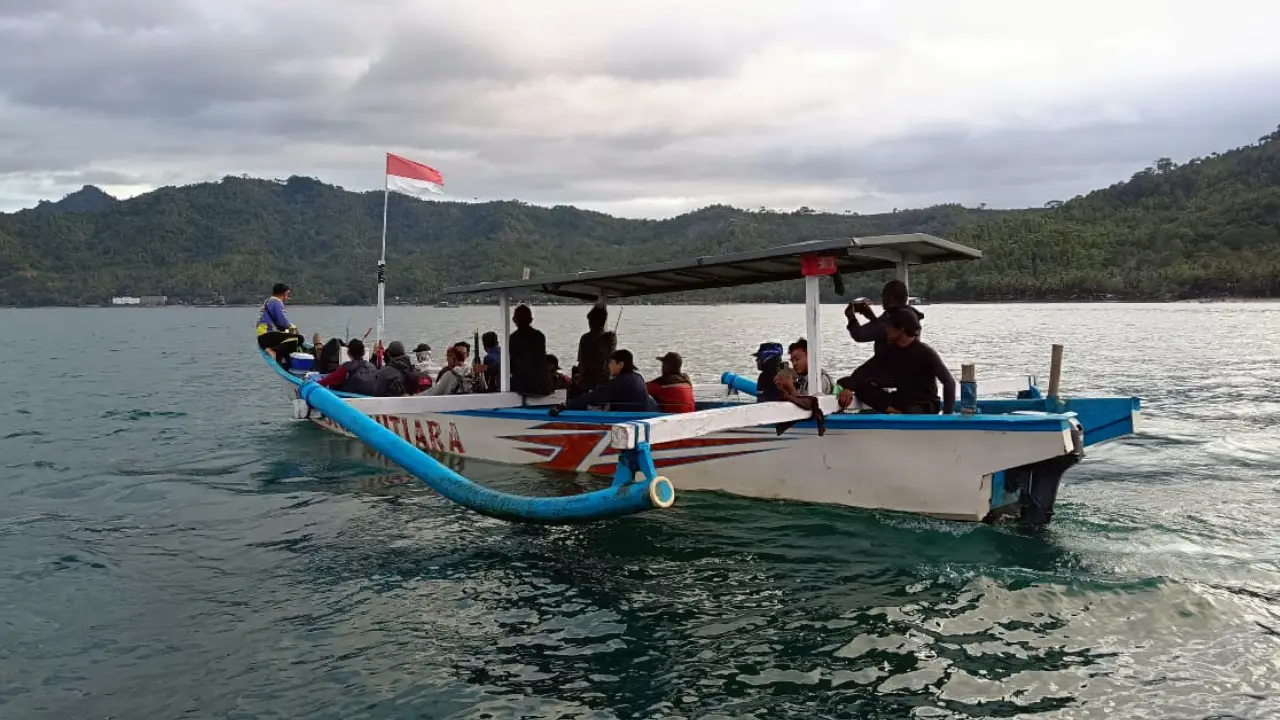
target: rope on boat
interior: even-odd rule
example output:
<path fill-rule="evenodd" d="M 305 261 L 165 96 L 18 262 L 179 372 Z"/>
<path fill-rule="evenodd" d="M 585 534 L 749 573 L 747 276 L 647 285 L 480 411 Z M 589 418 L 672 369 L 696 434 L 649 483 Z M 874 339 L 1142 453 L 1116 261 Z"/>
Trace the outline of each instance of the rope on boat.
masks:
<path fill-rule="evenodd" d="M 445 466 L 398 435 L 352 407 L 326 388 L 310 380 L 301 386 L 299 394 L 306 403 L 354 435 L 371 448 L 409 472 L 444 497 L 481 514 L 506 520 L 553 524 L 605 519 L 671 506 L 675 499 L 675 491 L 670 481 L 656 473 L 648 445 L 620 453 L 617 473 L 611 488 L 570 496 L 552 497 L 531 497 L 505 493 L 476 484 Z"/>

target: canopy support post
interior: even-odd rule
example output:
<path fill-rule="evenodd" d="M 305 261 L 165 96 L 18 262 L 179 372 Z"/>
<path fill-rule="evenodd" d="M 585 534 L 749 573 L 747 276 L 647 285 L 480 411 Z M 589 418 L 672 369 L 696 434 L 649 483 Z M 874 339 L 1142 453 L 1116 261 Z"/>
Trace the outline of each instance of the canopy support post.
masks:
<path fill-rule="evenodd" d="M 908 297 L 910 295 L 909 272 L 907 258 L 905 254 L 900 254 L 896 266 L 896 278 L 902 282 L 907 288 Z"/>
<path fill-rule="evenodd" d="M 805 277 L 806 291 L 806 338 L 808 346 L 808 363 L 809 395 L 820 396 L 822 392 L 821 372 L 822 368 L 820 310 L 820 287 L 821 275 L 810 275 Z"/>
<path fill-rule="evenodd" d="M 511 332 L 510 295 L 506 292 L 501 292 L 499 296 L 499 307 L 502 318 L 502 332 L 499 339 L 500 347 L 500 367 L 499 371 L 500 381 L 500 391 L 504 393 L 510 392 L 511 377 L 509 339 Z"/>

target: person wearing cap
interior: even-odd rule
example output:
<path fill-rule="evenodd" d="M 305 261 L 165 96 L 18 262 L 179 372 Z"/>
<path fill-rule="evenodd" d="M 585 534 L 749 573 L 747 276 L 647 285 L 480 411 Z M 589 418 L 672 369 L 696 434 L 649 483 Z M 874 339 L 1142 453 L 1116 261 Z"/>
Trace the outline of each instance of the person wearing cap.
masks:
<path fill-rule="evenodd" d="M 290 323 L 285 312 L 285 303 L 292 291 L 286 283 L 276 283 L 273 288 L 272 295 L 265 300 L 260 309 L 260 316 L 256 325 L 257 340 L 260 348 L 266 351 L 287 368 L 289 355 L 302 344 L 302 338 L 296 326 Z"/>
<path fill-rule="evenodd" d="M 656 359 L 661 363 L 662 371 L 660 377 L 647 383 L 646 388 L 649 395 L 656 400 L 662 411 L 666 413 L 679 413 L 694 412 L 696 408 L 692 382 L 688 376 L 682 372 L 682 358 L 678 353 L 670 352 Z"/>
<path fill-rule="evenodd" d="M 839 400 L 841 407 L 848 407 L 856 396 L 858 401 L 880 413 L 899 414 L 936 414 L 941 410 L 945 414 L 953 413 L 956 390 L 955 380 L 935 350 L 918 339 L 920 326 L 918 314 L 905 307 L 890 310 L 886 337 L 888 344 L 884 352 L 878 353 L 847 377 L 840 380 L 841 391 Z M 942 399 L 938 394 L 938 383 L 942 384 Z"/>
<path fill-rule="evenodd" d="M 648 394 L 643 377 L 636 370 L 632 353 L 624 349 L 619 349 L 610 354 L 608 364 L 609 380 L 590 392 L 576 396 L 563 405 L 558 405 L 552 408 L 552 414 L 557 415 L 564 409 L 583 410 L 589 407 L 600 407 L 607 411 L 626 412 L 644 412 L 657 410 L 657 404 Z"/>
<path fill-rule="evenodd" d="M 756 352 L 751 355 L 756 358 L 756 364 L 760 372 L 757 381 L 757 398 L 758 402 L 782 401 L 782 395 L 775 382 L 778 370 L 781 364 L 784 348 L 780 343 L 772 342 L 767 342 L 761 344 Z"/>
<path fill-rule="evenodd" d="M 395 397 L 416 394 L 421 388 L 421 377 L 406 354 L 404 346 L 400 341 L 393 341 L 386 348 L 384 365 L 376 375 L 373 395 L 380 397 Z"/>
<path fill-rule="evenodd" d="M 552 391 L 565 390 L 569 389 L 572 384 L 571 378 L 563 373 L 557 355 L 548 354 L 546 357 L 547 370 Z"/>

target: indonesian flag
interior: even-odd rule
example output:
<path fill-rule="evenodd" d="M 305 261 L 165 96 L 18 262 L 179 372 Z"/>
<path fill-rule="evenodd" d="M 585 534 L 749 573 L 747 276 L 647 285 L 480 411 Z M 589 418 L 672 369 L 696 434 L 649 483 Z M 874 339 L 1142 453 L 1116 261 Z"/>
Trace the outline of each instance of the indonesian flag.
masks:
<path fill-rule="evenodd" d="M 443 179 L 441 174 L 431 167 L 388 153 L 386 159 L 386 186 L 388 190 L 416 197 L 423 197 L 429 194 L 443 194 Z"/>

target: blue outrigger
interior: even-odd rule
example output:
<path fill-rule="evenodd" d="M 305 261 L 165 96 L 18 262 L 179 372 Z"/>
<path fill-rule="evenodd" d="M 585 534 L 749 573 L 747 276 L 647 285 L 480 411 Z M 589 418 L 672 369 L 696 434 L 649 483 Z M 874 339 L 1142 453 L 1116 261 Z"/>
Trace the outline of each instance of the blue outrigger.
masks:
<path fill-rule="evenodd" d="M 819 398 L 827 432 L 821 438 L 811 411 L 786 402 L 741 402 L 756 390 L 752 381 L 725 372 L 719 397 L 699 401 L 697 412 L 680 414 L 567 411 L 552 418 L 547 407 L 563 401 L 563 394 L 534 398 L 511 393 L 509 376 L 503 376 L 500 392 L 480 395 L 386 398 L 342 397 L 272 365 L 289 384 L 297 415 L 329 430 L 354 436 L 454 501 L 485 514 L 519 521 L 571 523 L 670 507 L 679 491 L 714 491 L 755 498 L 799 501 L 899 511 L 959 520 L 990 521 L 1009 515 L 1036 527 L 1050 522 L 1063 473 L 1082 458 L 1085 447 L 1135 432 L 1141 407 L 1136 397 L 1090 398 L 1058 397 L 1055 374 L 1046 397 L 1031 377 L 1016 385 L 980 383 L 975 414 L 889 415 L 842 412 L 833 396 Z M 911 265 L 980 259 L 981 252 L 924 233 L 822 241 L 624 269 L 585 272 L 452 288 L 445 293 L 495 295 L 506 335 L 510 332 L 511 294 L 538 294 L 595 301 L 805 278 L 810 373 L 816 377 L 822 367 L 819 290 L 822 277 L 891 269 L 906 283 Z M 521 497 L 482 488 L 439 464 L 431 455 L 445 454 L 547 470 L 605 475 L 614 479 L 609 488 L 572 497 Z M 510 367 L 503 342 L 502 368 Z"/>

